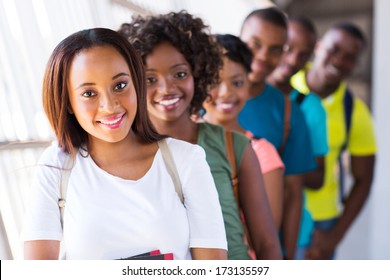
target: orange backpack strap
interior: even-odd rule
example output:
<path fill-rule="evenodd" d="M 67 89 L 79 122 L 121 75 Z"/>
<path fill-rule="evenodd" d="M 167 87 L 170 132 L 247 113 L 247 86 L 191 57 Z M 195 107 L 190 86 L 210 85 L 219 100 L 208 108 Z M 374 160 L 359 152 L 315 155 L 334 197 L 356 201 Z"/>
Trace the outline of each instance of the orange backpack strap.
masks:
<path fill-rule="evenodd" d="M 238 187 L 239 183 L 237 172 L 237 168 L 236 164 L 234 148 L 233 141 L 233 135 L 231 131 L 225 129 L 225 135 L 226 151 L 227 157 L 231 167 L 231 181 L 234 194 L 237 205 L 238 210 L 242 221 L 244 233 L 244 241 L 248 246 L 248 252 L 252 259 L 256 259 L 256 257 L 250 237 L 248 228 L 243 216 L 239 201 Z"/>
<path fill-rule="evenodd" d="M 282 155 L 284 150 L 289 134 L 291 127 L 290 118 L 291 120 L 291 107 L 292 105 L 291 100 L 290 100 L 288 95 L 286 95 L 285 98 L 285 104 L 284 109 L 285 107 L 284 114 L 283 134 L 283 136 L 282 143 L 278 150 L 278 151 L 281 157 Z"/>

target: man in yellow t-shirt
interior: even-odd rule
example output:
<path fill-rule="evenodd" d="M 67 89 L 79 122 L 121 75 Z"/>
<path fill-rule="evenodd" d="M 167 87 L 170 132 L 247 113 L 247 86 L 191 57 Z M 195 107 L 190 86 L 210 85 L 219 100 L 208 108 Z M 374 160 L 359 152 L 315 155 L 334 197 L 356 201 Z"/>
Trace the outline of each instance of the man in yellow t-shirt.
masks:
<path fill-rule="evenodd" d="M 327 31 L 317 45 L 315 51 L 315 57 L 312 65 L 297 73 L 291 80 L 293 86 L 303 93 L 314 92 L 320 96 L 327 115 L 328 144 L 329 151 L 325 159 L 325 178 L 323 187 L 318 190 L 307 190 L 307 197 L 308 207 L 315 221 L 315 229 L 311 245 L 307 252 L 307 258 L 314 259 L 332 259 L 335 249 L 359 213 L 367 198 L 370 190 L 373 177 L 376 148 L 373 124 L 367 106 L 358 98 L 354 96 L 352 110 L 350 130 L 347 136 L 343 102 L 346 91 L 346 84 L 344 80 L 352 73 L 364 48 L 365 39 L 361 31 L 355 26 L 349 23 L 343 23 L 334 26 Z M 342 210 L 340 200 L 338 166 L 338 158 L 344 143 L 347 143 L 347 150 L 350 156 L 350 163 L 353 180 L 353 185 Z"/>

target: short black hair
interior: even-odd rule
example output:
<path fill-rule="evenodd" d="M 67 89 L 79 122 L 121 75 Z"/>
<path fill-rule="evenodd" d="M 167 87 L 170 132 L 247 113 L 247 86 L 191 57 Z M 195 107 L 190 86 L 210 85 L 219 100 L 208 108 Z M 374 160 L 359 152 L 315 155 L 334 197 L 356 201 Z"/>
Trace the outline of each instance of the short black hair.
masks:
<path fill-rule="evenodd" d="M 293 17 L 289 17 L 288 21 L 291 22 L 297 23 L 307 31 L 315 36 L 316 39 L 317 37 L 317 30 L 312 20 L 307 17 L 303 16 L 295 16 Z"/>
<path fill-rule="evenodd" d="M 253 17 L 256 17 L 265 21 L 269 22 L 273 24 L 281 27 L 287 30 L 287 16 L 279 9 L 275 7 L 269 7 L 271 8 L 262 9 L 258 9 L 253 11 L 245 18 L 244 23 L 249 19 Z"/>
<path fill-rule="evenodd" d="M 350 22 L 341 22 L 336 24 L 331 27 L 331 30 L 341 30 L 345 32 L 359 40 L 363 43 L 363 46 L 367 45 L 366 44 L 366 40 L 365 36 L 360 28 L 356 25 Z"/>
<path fill-rule="evenodd" d="M 218 43 L 224 48 L 223 55 L 229 58 L 229 59 L 242 65 L 248 73 L 251 72 L 251 66 L 253 55 L 251 51 L 247 45 L 239 38 L 233 35 L 229 34 L 218 34 L 215 36 Z"/>

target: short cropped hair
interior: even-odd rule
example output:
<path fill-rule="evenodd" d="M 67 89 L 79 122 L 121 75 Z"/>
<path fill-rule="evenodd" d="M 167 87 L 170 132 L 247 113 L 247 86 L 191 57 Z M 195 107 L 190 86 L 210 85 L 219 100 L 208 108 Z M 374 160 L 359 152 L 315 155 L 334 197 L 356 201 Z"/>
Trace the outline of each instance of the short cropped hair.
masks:
<path fill-rule="evenodd" d="M 294 17 L 289 17 L 288 22 L 298 23 L 296 24 L 298 24 L 308 32 L 312 34 L 313 34 L 314 38 L 317 38 L 318 36 L 317 30 L 312 20 L 306 17 L 302 16 L 292 16 Z"/>
<path fill-rule="evenodd" d="M 262 9 L 258 9 L 253 11 L 245 18 L 244 23 L 248 21 L 250 18 L 255 17 L 262 20 L 269 22 L 275 25 L 283 28 L 287 30 L 287 16 L 279 9 L 275 7 L 269 7 L 271 8 Z"/>
<path fill-rule="evenodd" d="M 352 23 L 348 22 L 341 22 L 336 24 L 331 27 L 331 30 L 341 30 L 345 32 L 359 40 L 363 43 L 363 46 L 367 45 L 366 44 L 366 39 L 363 32 L 362 31 L 359 27 Z"/>
<path fill-rule="evenodd" d="M 196 114 L 203 108 L 202 105 L 207 96 L 207 91 L 208 87 L 219 83 L 219 71 L 222 66 L 222 58 L 220 54 L 220 48 L 213 38 L 209 33 L 208 26 L 200 19 L 184 11 L 179 12 L 172 12 L 167 14 L 143 17 L 141 16 L 135 16 L 130 23 L 126 23 L 122 24 L 118 32 L 125 36 L 133 45 L 140 54 L 144 63 L 147 56 L 152 53 L 153 49 L 159 44 L 163 42 L 167 42 L 171 44 L 185 57 L 191 68 L 194 79 L 194 96 L 191 102 L 190 110 L 190 114 Z"/>
<path fill-rule="evenodd" d="M 239 38 L 233 35 L 229 34 L 217 34 L 216 37 L 217 42 L 223 47 L 223 55 L 229 59 L 233 61 L 242 65 L 247 73 L 251 72 L 251 66 L 253 55 L 251 51 L 247 45 Z"/>
<path fill-rule="evenodd" d="M 64 152 L 70 153 L 75 149 L 88 142 L 88 133 L 81 127 L 76 118 L 70 111 L 69 91 L 68 86 L 69 74 L 72 63 L 75 56 L 82 51 L 97 46 L 109 46 L 113 47 L 123 56 L 129 67 L 132 79 L 137 96 L 137 110 L 134 122 L 132 126 L 133 131 L 144 141 L 150 143 L 164 138 L 156 132 L 148 117 L 146 107 L 146 83 L 143 65 L 140 57 L 128 40 L 113 30 L 102 28 L 96 28 L 79 31 L 69 36 L 59 43 L 52 53 L 47 64 L 44 76 L 42 96 L 44 110 L 60 146 Z"/>

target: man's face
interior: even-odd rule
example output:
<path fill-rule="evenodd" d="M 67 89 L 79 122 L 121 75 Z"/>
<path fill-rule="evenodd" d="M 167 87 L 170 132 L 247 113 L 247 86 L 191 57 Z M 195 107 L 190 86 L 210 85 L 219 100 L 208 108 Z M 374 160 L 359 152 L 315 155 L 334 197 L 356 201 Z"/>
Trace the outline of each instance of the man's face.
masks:
<path fill-rule="evenodd" d="M 363 42 L 355 37 L 342 30 L 336 29 L 331 29 L 324 35 L 322 39 L 317 45 L 315 51 L 315 58 L 313 64 L 313 69 L 320 75 L 316 75 L 321 79 L 323 83 L 331 85 L 340 83 L 344 79 L 348 77 L 352 73 L 356 66 L 361 53 L 363 49 Z"/>
<path fill-rule="evenodd" d="M 253 51 L 252 71 L 249 78 L 252 83 L 264 83 L 266 78 L 275 68 L 278 64 L 283 52 L 283 48 L 287 38 L 287 30 L 282 27 L 269 22 L 254 16 L 246 21 L 243 26 L 240 37 L 249 47 Z"/>
<path fill-rule="evenodd" d="M 316 40 L 315 34 L 311 33 L 306 29 L 302 27 L 299 23 L 293 22 L 289 22 L 288 27 L 288 38 L 286 46 L 281 59 L 278 66 L 272 74 L 273 78 L 278 81 L 283 82 L 289 81 L 291 77 L 306 65 L 312 54 L 315 46 Z"/>

